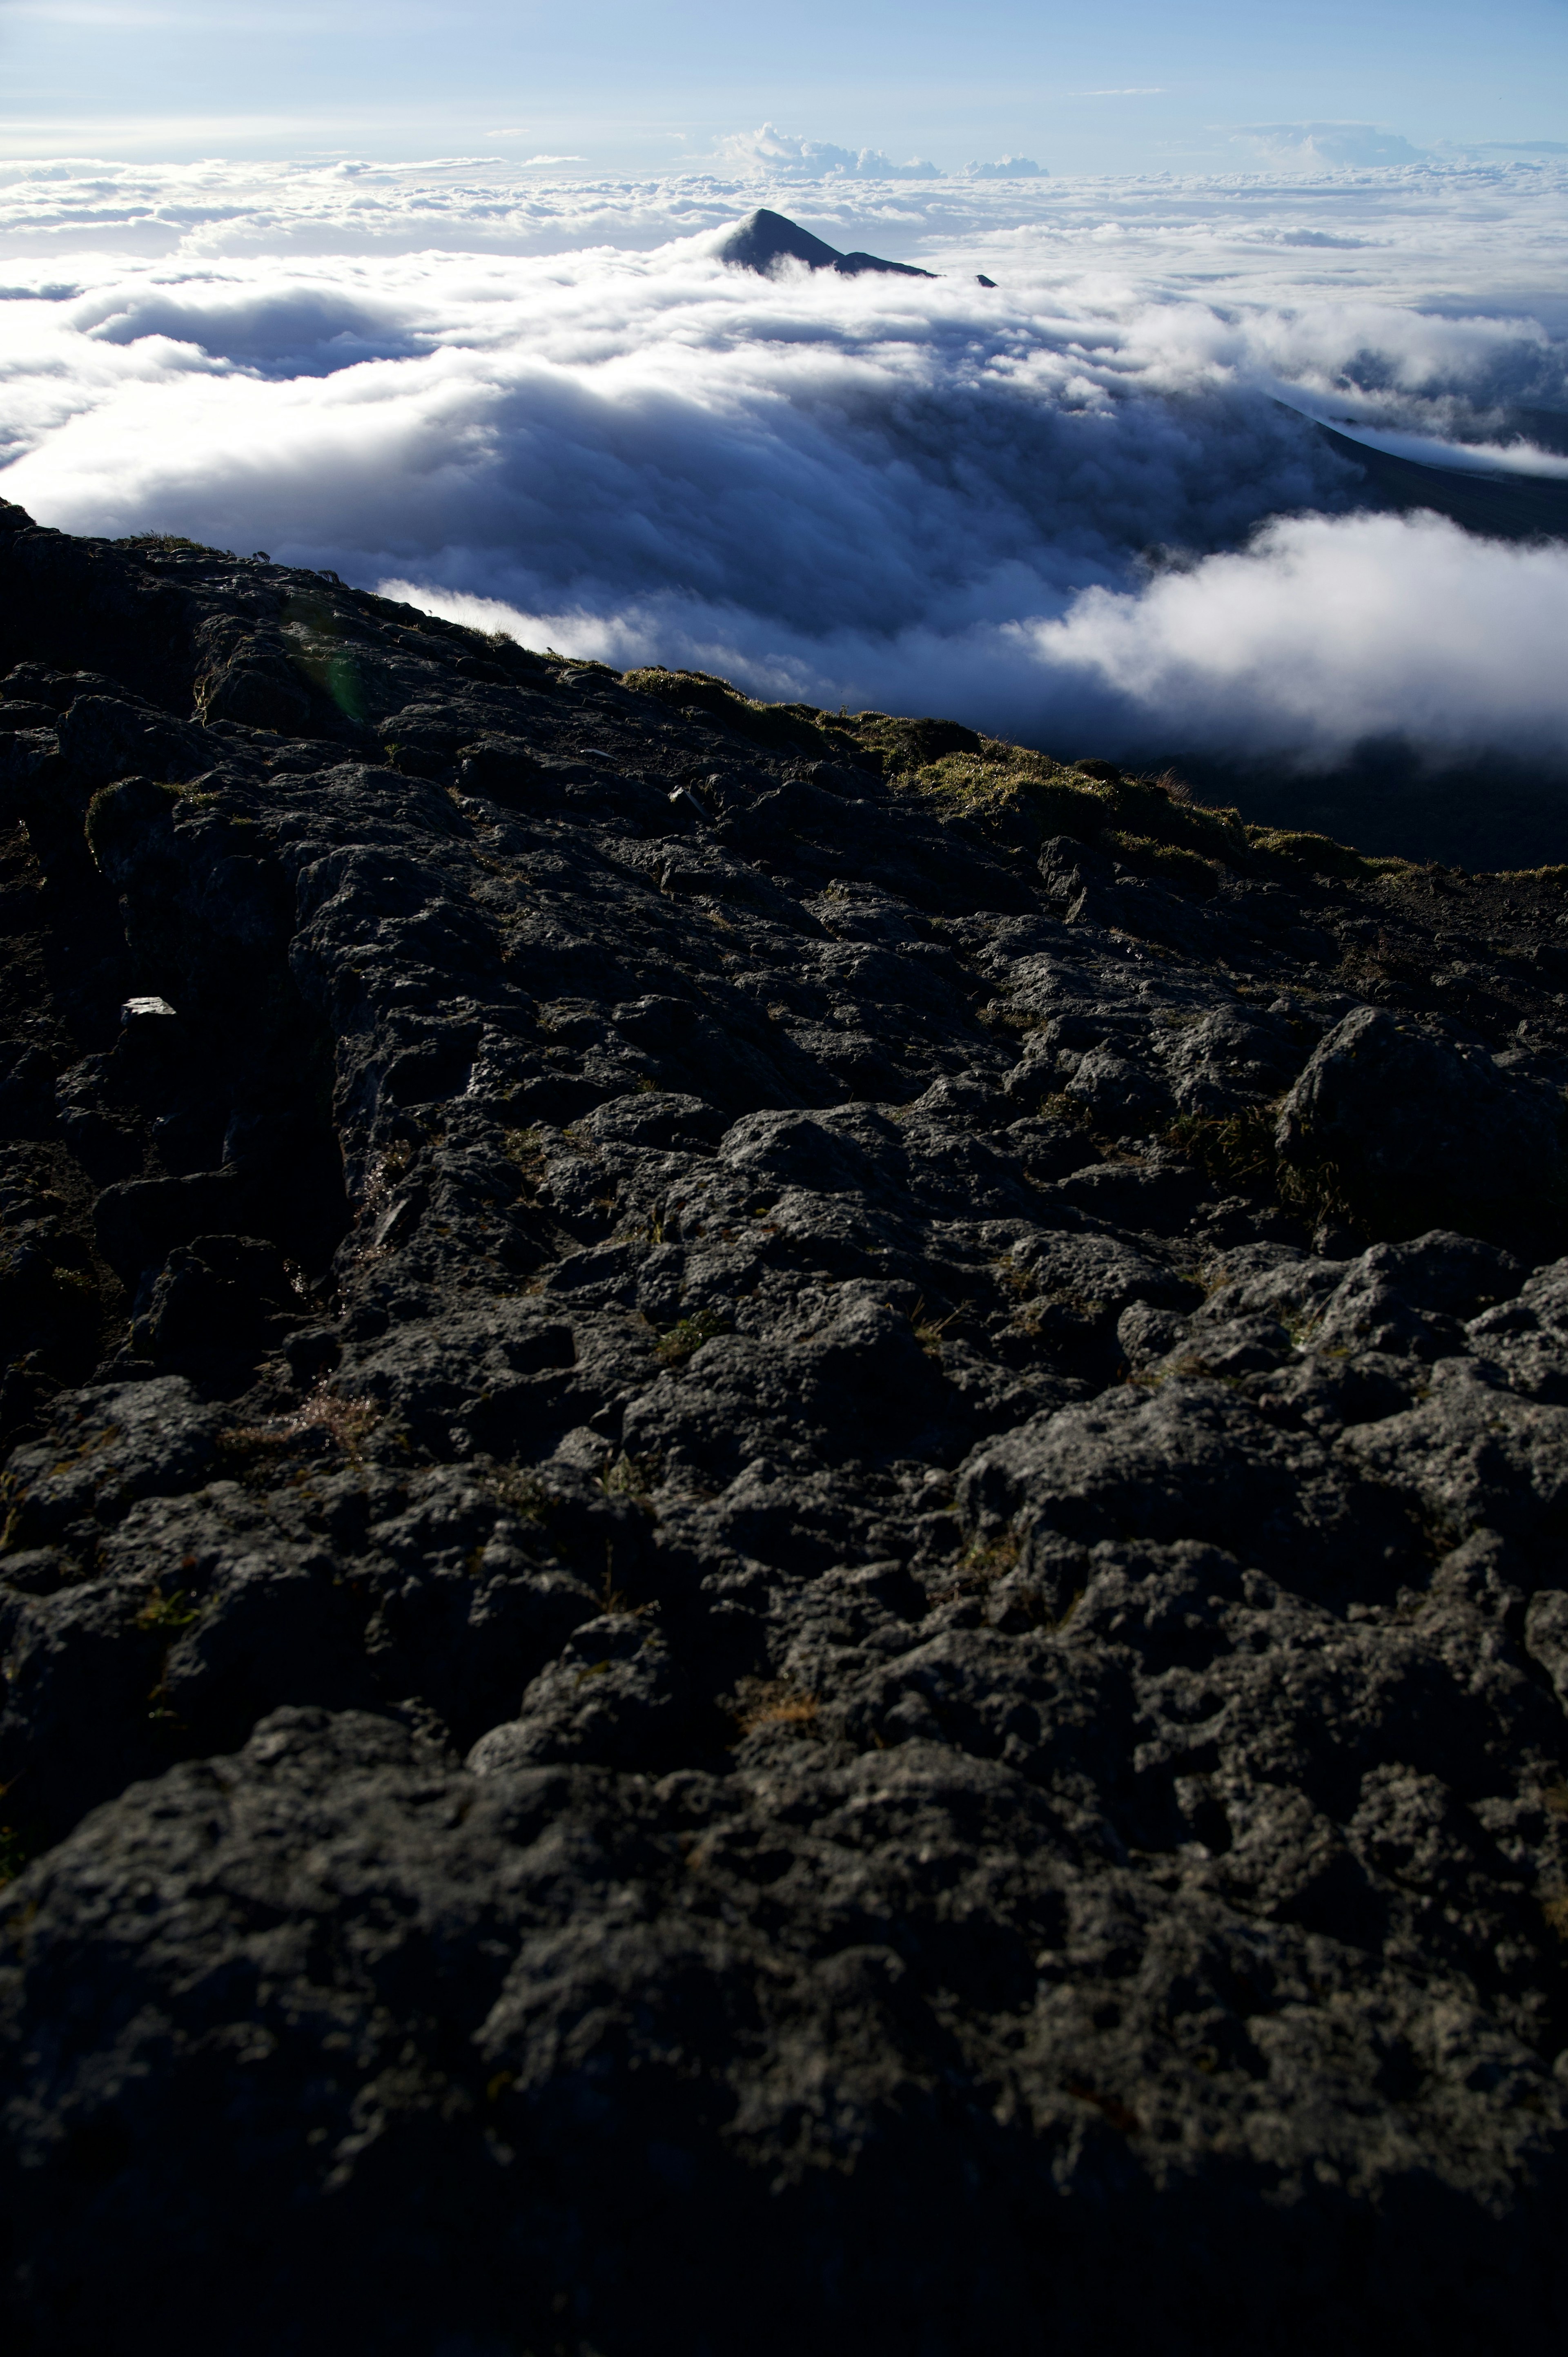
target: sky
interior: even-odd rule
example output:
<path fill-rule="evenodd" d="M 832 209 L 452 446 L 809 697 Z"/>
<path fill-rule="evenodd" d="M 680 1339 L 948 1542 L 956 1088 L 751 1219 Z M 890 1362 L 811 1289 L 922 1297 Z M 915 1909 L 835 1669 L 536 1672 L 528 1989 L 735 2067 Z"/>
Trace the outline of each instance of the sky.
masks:
<path fill-rule="evenodd" d="M 1562 71 L 1567 0 L 1462 14 L 1444 0 L 1352 10 L 1155 6 L 775 9 L 446 5 L 0 0 L 0 495 L 79 533 L 169 533 L 309 567 L 582 657 L 684 664 L 822 705 L 942 712 L 1067 755 L 1254 757 L 1321 772 L 1395 739 L 1428 765 L 1501 750 L 1568 774 L 1568 544 L 1481 541 L 1436 516 L 1379 512 L 1366 477 L 1316 427 L 1447 467 L 1568 479 L 1568 160 Z M 746 273 L 722 259 L 725 236 L 760 203 L 835 243 L 918 264 L 930 278 Z"/>
<path fill-rule="evenodd" d="M 709 0 L 662 7 L 634 0 L 0 0 L 0 155 L 295 157 L 346 150 L 389 160 L 456 152 L 577 159 L 586 170 L 658 173 L 724 162 L 727 143 L 766 123 L 816 148 L 934 165 L 946 173 L 1014 156 L 1063 173 L 1216 172 L 1310 152 L 1332 163 L 1398 162 L 1409 153 L 1548 148 L 1567 131 L 1568 0 L 1504 0 L 1479 15 L 1471 0 L 1316 0 L 1310 11 L 1238 0 L 794 0 L 751 11 Z"/>

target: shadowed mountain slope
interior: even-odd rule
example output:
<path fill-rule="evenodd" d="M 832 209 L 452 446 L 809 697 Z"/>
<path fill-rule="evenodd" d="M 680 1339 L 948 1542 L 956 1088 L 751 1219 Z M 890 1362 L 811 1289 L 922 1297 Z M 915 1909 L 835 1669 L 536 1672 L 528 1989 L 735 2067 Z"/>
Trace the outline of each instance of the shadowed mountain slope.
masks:
<path fill-rule="evenodd" d="M 719 250 L 724 262 L 769 275 L 787 257 L 802 261 L 813 269 L 830 269 L 841 274 L 853 275 L 871 272 L 929 278 L 937 274 L 858 252 L 843 253 L 777 212 L 760 208 L 742 222 Z"/>
<path fill-rule="evenodd" d="M 1444 515 L 1469 531 L 1487 537 L 1520 540 L 1568 537 L 1568 480 L 1496 470 L 1489 472 L 1436 467 L 1380 450 L 1325 425 L 1318 429 L 1337 454 L 1360 468 L 1382 502 L 1404 512 L 1427 510 Z"/>

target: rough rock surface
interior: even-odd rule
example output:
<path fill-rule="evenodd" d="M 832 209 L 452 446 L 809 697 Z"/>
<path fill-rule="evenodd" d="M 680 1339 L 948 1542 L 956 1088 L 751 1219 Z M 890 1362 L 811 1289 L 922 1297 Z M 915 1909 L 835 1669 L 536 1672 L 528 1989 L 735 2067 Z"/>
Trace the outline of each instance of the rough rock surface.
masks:
<path fill-rule="evenodd" d="M 0 1909 L 6 2289 L 12 2348 L 477 2357 L 1073 2350 L 1418 2352 L 1556 2345 L 1563 2330 L 1568 2077 L 1568 1284 L 1566 873 L 1466 877 L 1256 831 L 1097 763 L 1062 771 L 950 725 L 756 705 L 705 677 L 564 663 L 308 576 L 180 544 L 76 542 L 0 514 L 0 788 L 5 798 L 5 1327 L 4 1805 L 12 1882 Z"/>

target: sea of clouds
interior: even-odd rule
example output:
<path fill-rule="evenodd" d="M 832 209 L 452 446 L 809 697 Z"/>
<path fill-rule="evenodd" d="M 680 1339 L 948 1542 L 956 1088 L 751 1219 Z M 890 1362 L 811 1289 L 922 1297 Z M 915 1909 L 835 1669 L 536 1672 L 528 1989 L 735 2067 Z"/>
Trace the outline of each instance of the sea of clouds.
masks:
<path fill-rule="evenodd" d="M 1252 755 L 1330 766 L 1369 739 L 1401 738 L 1437 759 L 1488 748 L 1557 759 L 1568 742 L 1568 546 L 1485 542 L 1434 517 L 1369 512 L 1367 483 L 1311 420 L 1429 460 L 1563 476 L 1568 447 L 1568 167 L 1424 164 L 1202 180 L 1069 181 L 985 167 L 949 179 L 879 176 L 865 151 L 816 151 L 768 127 L 736 143 L 733 173 L 645 181 L 571 178 L 470 159 L 417 166 L 16 164 L 0 168 L 0 495 L 74 533 L 166 532 L 309 565 L 583 656 L 691 665 L 814 704 L 942 712 L 1062 750 Z M 756 203 L 770 203 L 832 242 L 921 264 L 937 277 L 754 276 L 716 258 L 725 231 Z"/>

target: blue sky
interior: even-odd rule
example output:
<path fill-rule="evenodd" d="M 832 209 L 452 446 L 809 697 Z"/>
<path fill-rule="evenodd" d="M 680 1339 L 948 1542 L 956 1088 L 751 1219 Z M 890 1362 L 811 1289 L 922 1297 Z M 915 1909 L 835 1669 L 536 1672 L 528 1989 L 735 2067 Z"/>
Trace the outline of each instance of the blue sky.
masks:
<path fill-rule="evenodd" d="M 805 0 L 749 11 L 713 0 L 664 8 L 632 0 L 0 0 L 0 155 L 94 154 L 113 156 L 496 154 L 515 160 L 571 156 L 591 171 L 662 172 L 734 158 L 723 143 L 768 121 L 798 139 L 958 169 L 971 161 L 1022 153 L 1058 173 L 1245 170 L 1260 160 L 1397 161 L 1411 149 L 1486 151 L 1568 141 L 1568 0 L 1509 0 L 1483 13 L 1462 0 L 1319 0 L 1311 12 L 1253 0 L 966 0 L 962 7 L 923 0 Z"/>

